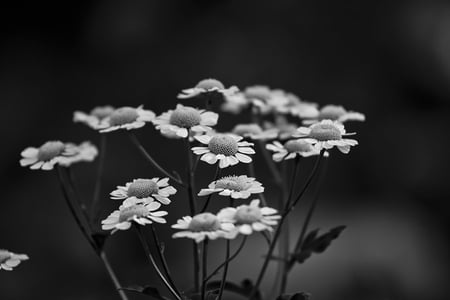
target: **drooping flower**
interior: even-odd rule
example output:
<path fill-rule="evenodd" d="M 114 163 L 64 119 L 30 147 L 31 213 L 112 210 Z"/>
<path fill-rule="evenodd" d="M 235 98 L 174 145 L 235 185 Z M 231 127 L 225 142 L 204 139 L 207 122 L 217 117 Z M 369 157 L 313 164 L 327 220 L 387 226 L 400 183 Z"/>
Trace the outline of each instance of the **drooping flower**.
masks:
<path fill-rule="evenodd" d="M 207 146 L 199 147 L 193 147 L 192 150 L 196 155 L 201 155 L 201 160 L 213 165 L 219 160 L 219 167 L 224 168 L 238 164 L 240 162 L 249 163 L 253 160 L 246 154 L 254 154 L 255 152 L 252 147 L 253 143 L 241 141 L 243 138 L 239 136 L 228 134 L 216 134 L 212 136 L 208 135 L 195 136 L 195 139 Z"/>
<path fill-rule="evenodd" d="M 183 230 L 174 234 L 172 238 L 185 238 L 183 237 L 194 239 L 198 243 L 202 242 L 206 238 L 212 240 L 219 238 L 234 238 L 230 235 L 230 231 L 235 227 L 229 222 L 223 222 L 215 215 L 211 213 L 207 212 L 205 213 L 198 214 L 193 217 L 186 216 L 178 220 L 176 225 L 175 223 L 171 228 Z"/>
<path fill-rule="evenodd" d="M 350 147 L 358 144 L 357 140 L 342 138 L 352 134 L 346 134 L 344 126 L 340 123 L 335 121 L 329 120 L 322 120 L 321 122 L 313 124 L 309 127 L 302 127 L 298 128 L 297 134 L 294 136 L 302 138 L 305 142 L 309 143 L 314 146 L 317 151 L 324 149 L 328 150 L 336 146 L 342 153 L 347 153 L 350 151 Z"/>
<path fill-rule="evenodd" d="M 240 176 L 229 176 L 223 177 L 213 182 L 209 185 L 207 189 L 203 189 L 199 192 L 198 196 L 204 196 L 209 195 L 213 193 L 218 193 L 223 196 L 229 196 L 234 199 L 245 199 L 249 198 L 252 194 L 256 194 L 264 192 L 264 188 L 261 183 L 255 180 L 255 178 L 245 176 L 244 174 Z"/>
<path fill-rule="evenodd" d="M 71 156 L 66 156 L 61 158 L 59 164 L 67 167 L 75 163 L 82 162 L 89 162 L 93 161 L 98 154 L 98 150 L 95 145 L 90 142 L 84 142 L 79 145 L 71 144 L 72 143 L 65 144 L 72 154 Z"/>
<path fill-rule="evenodd" d="M 307 157 L 320 154 L 320 151 L 317 151 L 311 144 L 307 142 L 302 139 L 297 139 L 295 140 L 290 140 L 284 143 L 284 145 L 277 141 L 275 141 L 271 144 L 266 144 L 266 149 L 275 152 L 272 157 L 274 161 L 279 162 L 283 160 L 293 159 L 298 156 Z"/>
<path fill-rule="evenodd" d="M 322 107 L 316 117 L 309 119 L 303 121 L 303 124 L 308 125 L 316 123 L 326 119 L 343 123 L 347 121 L 365 121 L 365 115 L 361 113 L 352 111 L 347 111 L 343 106 L 331 105 L 327 105 Z"/>
<path fill-rule="evenodd" d="M 259 232 L 264 230 L 271 231 L 274 229 L 271 227 L 277 225 L 278 221 L 276 221 L 282 217 L 276 214 L 277 210 L 267 207 L 259 207 L 260 201 L 261 200 L 255 199 L 248 205 L 242 205 L 235 208 L 233 207 L 228 207 L 221 210 L 217 216 L 222 222 L 229 222 L 234 224 L 234 228 L 231 235 L 235 236 L 239 233 L 246 235 L 250 235 L 255 231 Z"/>
<path fill-rule="evenodd" d="M 90 113 L 86 113 L 81 111 L 76 111 L 74 112 L 73 121 L 83 123 L 93 129 L 99 129 L 99 127 L 102 121 L 106 118 L 110 116 L 114 111 L 114 107 L 107 105 L 109 106 L 101 106 L 93 108 Z"/>
<path fill-rule="evenodd" d="M 163 135 L 172 138 L 186 138 L 190 131 L 198 134 L 208 132 L 212 130 L 211 126 L 216 126 L 218 119 L 218 114 L 216 113 L 185 106 L 178 104 L 175 110 L 170 110 L 157 117 L 153 122 L 156 126 L 156 129 L 160 130 Z"/>
<path fill-rule="evenodd" d="M 153 121 L 155 117 L 155 115 L 152 111 L 143 109 L 143 106 L 140 106 L 136 108 L 130 107 L 123 107 L 115 109 L 110 115 L 102 120 L 97 128 L 103 133 L 123 129 L 129 130 L 136 129 L 143 127 L 145 123 Z"/>
<path fill-rule="evenodd" d="M 59 164 L 62 162 L 66 162 L 68 157 L 73 157 L 76 153 L 75 148 L 69 144 L 65 144 L 60 141 L 48 141 L 38 148 L 30 147 L 27 148 L 21 152 L 22 159 L 20 161 L 20 166 L 30 166 L 30 170 L 31 169 L 53 170 L 54 165 Z"/>
<path fill-rule="evenodd" d="M 278 132 L 275 128 L 264 130 L 257 124 L 255 123 L 252 123 L 248 124 L 239 124 L 234 127 L 232 131 L 232 133 L 245 138 L 248 138 L 252 140 L 268 140 L 276 138 L 278 136 Z"/>
<path fill-rule="evenodd" d="M 0 270 L 12 271 L 14 267 L 17 267 L 21 262 L 22 261 L 30 259 L 27 255 L 23 254 L 16 254 L 7 250 L 1 249 L 0 250 Z"/>
<path fill-rule="evenodd" d="M 101 222 L 103 230 L 112 230 L 111 234 L 115 233 L 118 230 L 128 230 L 131 226 L 133 222 L 143 226 L 147 224 L 158 223 L 166 223 L 166 221 L 163 217 L 169 214 L 165 211 L 158 211 L 161 205 L 159 202 L 155 201 L 145 203 L 133 196 L 132 198 L 127 198 L 120 207 Z"/>
<path fill-rule="evenodd" d="M 199 82 L 195 87 L 187 89 L 182 90 L 182 92 L 176 96 L 180 99 L 184 99 L 198 97 L 220 96 L 225 97 L 233 94 L 237 92 L 238 88 L 234 86 L 227 88 L 219 81 L 215 79 L 204 79 Z"/>
<path fill-rule="evenodd" d="M 120 200 L 129 198 L 134 197 L 140 201 L 144 203 L 150 203 L 155 199 L 163 204 L 167 205 L 171 203 L 169 197 L 178 191 L 172 186 L 168 185 L 169 178 L 153 178 L 151 179 L 135 179 L 131 182 L 127 182 L 125 186 L 117 186 L 117 189 L 110 193 L 111 199 L 115 199 Z"/>

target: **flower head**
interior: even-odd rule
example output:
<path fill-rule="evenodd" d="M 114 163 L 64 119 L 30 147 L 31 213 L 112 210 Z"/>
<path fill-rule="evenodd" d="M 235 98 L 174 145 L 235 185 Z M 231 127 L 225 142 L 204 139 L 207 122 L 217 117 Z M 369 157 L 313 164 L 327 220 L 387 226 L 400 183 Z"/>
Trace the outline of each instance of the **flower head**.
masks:
<path fill-rule="evenodd" d="M 144 203 L 150 203 L 155 199 L 165 205 L 170 204 L 171 202 L 168 197 L 175 194 L 177 191 L 173 186 L 168 185 L 169 178 L 153 178 L 151 179 L 135 179 L 131 182 L 127 182 L 125 186 L 117 186 L 117 189 L 110 193 L 112 199 L 116 199 L 120 200 L 129 198 L 133 197 Z"/>
<path fill-rule="evenodd" d="M 14 267 L 18 266 L 21 262 L 22 261 L 30 259 L 27 255 L 23 254 L 16 254 L 7 250 L 1 249 L 0 250 L 0 270 L 12 271 Z"/>
<path fill-rule="evenodd" d="M 182 218 L 177 221 L 177 224 L 172 225 L 172 228 L 184 230 L 178 232 L 173 235 L 173 238 L 180 238 L 185 237 L 193 239 L 198 243 L 202 241 L 206 238 L 213 240 L 219 238 L 231 238 L 229 231 L 233 229 L 233 225 L 229 222 L 223 222 L 215 215 L 211 213 L 207 212 L 196 215 L 193 217 L 187 216 Z"/>
<path fill-rule="evenodd" d="M 277 210 L 267 207 L 259 207 L 260 201 L 261 200 L 255 199 L 248 205 L 242 205 L 235 208 L 231 207 L 225 208 L 220 211 L 217 216 L 223 222 L 229 222 L 234 224 L 233 235 L 235 236 L 239 233 L 246 235 L 250 235 L 255 231 L 263 231 L 267 230 L 272 232 L 273 228 L 271 227 L 277 225 L 278 221 L 277 220 L 281 218 L 278 214 L 276 216 Z"/>
<path fill-rule="evenodd" d="M 258 124 L 254 123 L 249 123 L 251 124 L 239 124 L 237 125 L 233 128 L 232 133 L 246 138 L 250 138 L 252 140 L 268 140 L 276 138 L 278 134 L 277 130 L 273 128 L 271 129 L 263 130 Z"/>
<path fill-rule="evenodd" d="M 303 123 L 307 125 L 316 123 L 326 119 L 343 123 L 347 121 L 365 121 L 365 115 L 359 112 L 347 111 L 343 106 L 331 105 L 326 105 L 320 109 L 319 113 L 314 117 L 310 119 L 304 120 Z"/>
<path fill-rule="evenodd" d="M 288 120 L 284 115 L 280 115 L 275 118 L 275 122 L 273 123 L 269 122 L 265 122 L 264 125 L 265 130 L 269 130 L 277 132 L 278 138 L 280 140 L 284 141 L 292 138 L 293 134 L 297 132 L 298 125 L 295 124 L 288 121 Z"/>
<path fill-rule="evenodd" d="M 264 188 L 261 183 L 255 180 L 255 178 L 245 176 L 244 174 L 240 176 L 229 176 L 223 177 L 213 182 L 209 185 L 207 189 L 202 189 L 198 195 L 203 196 L 218 192 L 221 196 L 229 196 L 234 199 L 245 199 L 249 198 L 252 194 L 256 194 L 264 192 Z"/>
<path fill-rule="evenodd" d="M 214 164 L 219 160 L 219 167 L 222 168 L 235 165 L 240 162 L 249 163 L 253 160 L 246 154 L 254 154 L 255 152 L 252 147 L 253 143 L 242 141 L 242 137 L 229 134 L 216 134 L 212 136 L 208 135 L 196 136 L 195 139 L 207 146 L 197 147 L 193 147 L 192 150 L 196 155 L 202 155 L 200 159 L 210 164 Z"/>
<path fill-rule="evenodd" d="M 63 157 L 60 160 L 59 164 L 67 167 L 75 163 L 82 162 L 89 162 L 93 161 L 98 154 L 98 150 L 92 143 L 88 142 L 84 142 L 79 145 L 72 144 L 70 143 L 66 144 L 66 146 L 72 155 Z"/>
<path fill-rule="evenodd" d="M 99 129 L 99 127 L 101 123 L 104 119 L 108 117 L 114 112 L 114 108 L 111 106 L 100 106 L 93 109 L 92 109 L 90 113 L 80 112 L 82 111 L 76 111 L 74 112 L 73 121 L 76 122 L 84 123 L 85 124 L 93 129 Z"/>
<path fill-rule="evenodd" d="M 55 164 L 62 164 L 67 162 L 68 158 L 73 157 L 77 154 L 76 149 L 72 144 L 66 144 L 60 141 L 48 141 L 42 145 L 38 148 L 30 147 L 27 148 L 21 152 L 22 159 L 20 161 L 21 166 L 30 166 L 30 169 L 52 170 Z"/>
<path fill-rule="evenodd" d="M 275 152 L 273 155 L 273 160 L 277 162 L 284 160 L 292 159 L 298 156 L 307 157 L 320 154 L 320 152 L 315 149 L 311 144 L 307 142 L 302 139 L 297 139 L 295 140 L 289 140 L 283 144 L 277 141 L 275 141 L 271 144 L 266 145 L 266 148 L 271 151 Z"/>
<path fill-rule="evenodd" d="M 172 138 L 186 138 L 190 131 L 197 133 L 203 133 L 212 130 L 211 126 L 216 126 L 218 119 L 218 114 L 178 104 L 175 110 L 170 110 L 157 117 L 153 122 L 163 135 Z"/>
<path fill-rule="evenodd" d="M 323 149 L 330 149 L 335 146 L 343 153 L 347 153 L 350 151 L 350 147 L 358 144 L 357 140 L 342 138 L 347 136 L 344 126 L 340 123 L 335 121 L 327 120 L 322 120 L 321 122 L 313 124 L 309 127 L 300 127 L 297 132 L 295 136 L 300 137 L 306 142 L 314 146 L 315 150 L 320 151 Z"/>
<path fill-rule="evenodd" d="M 293 94 L 280 89 L 276 89 L 271 91 L 271 96 L 265 100 L 265 108 L 261 110 L 264 113 L 273 112 L 285 114 L 290 114 L 302 118 L 310 118 L 318 115 L 317 104 L 300 100 L 300 98 Z"/>
<path fill-rule="evenodd" d="M 140 225 L 152 224 L 153 222 L 160 223 L 166 223 L 166 221 L 163 217 L 169 214 L 165 211 L 158 211 L 161 205 L 159 202 L 153 201 L 148 203 L 144 203 L 135 197 L 127 198 L 119 208 L 119 209 L 110 214 L 106 219 L 101 222 L 103 230 L 112 230 L 111 234 L 115 233 L 118 230 L 128 230 L 134 222 Z"/>
<path fill-rule="evenodd" d="M 155 118 L 155 114 L 149 110 L 144 110 L 142 106 L 137 107 L 139 108 L 127 107 L 122 107 L 114 110 L 109 116 L 104 118 L 100 123 L 97 129 L 99 129 L 101 133 L 113 131 L 120 129 L 124 129 L 128 130 L 140 128 L 144 126 L 146 122 L 151 122 Z"/>
<path fill-rule="evenodd" d="M 234 86 L 229 87 L 228 89 L 219 81 L 215 79 L 204 79 L 199 82 L 194 88 L 184 89 L 177 97 L 181 99 L 185 99 L 190 98 L 206 96 L 225 96 L 231 95 L 237 92 L 238 88 Z"/>

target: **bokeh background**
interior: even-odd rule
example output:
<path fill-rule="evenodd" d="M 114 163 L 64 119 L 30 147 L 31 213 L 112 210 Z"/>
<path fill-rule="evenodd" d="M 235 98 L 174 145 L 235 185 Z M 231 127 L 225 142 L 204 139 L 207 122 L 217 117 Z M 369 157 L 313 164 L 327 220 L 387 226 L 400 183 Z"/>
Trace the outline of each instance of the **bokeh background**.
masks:
<path fill-rule="evenodd" d="M 303 265 L 296 267 L 288 291 L 307 291 L 317 300 L 358 299 L 362 300 L 427 299 L 447 299 L 449 274 L 448 212 L 448 125 L 450 90 L 450 3 L 446 1 L 333 1 L 329 0 L 313 1 L 178 1 L 110 0 L 55 3 L 2 4 L 0 11 L 0 82 L 2 154 L 0 158 L 0 183 L 2 190 L 0 217 L 0 247 L 29 254 L 32 259 L 9 273 L 0 271 L 0 299 L 118 299 L 103 267 L 78 230 L 64 202 L 53 172 L 32 171 L 19 166 L 20 151 L 29 146 L 38 146 L 47 140 L 58 139 L 76 142 L 91 140 L 98 145 L 98 135 L 85 126 L 71 123 L 74 109 L 88 111 L 96 105 L 135 106 L 142 104 L 158 113 L 174 107 L 179 90 L 195 85 L 200 79 L 211 77 L 242 88 L 255 84 L 263 84 L 293 92 L 303 99 L 324 104 L 339 104 L 367 115 L 367 123 L 350 125 L 360 143 L 349 155 L 333 155 L 318 209 L 311 227 L 327 228 L 344 224 L 349 227 L 325 254 L 314 256 Z M 103 217 L 118 205 L 106 197 L 116 186 L 137 177 L 151 177 L 158 174 L 143 159 L 124 134 L 115 133 L 108 135 L 107 172 L 103 192 Z M 107 242 L 107 251 L 124 285 L 136 283 L 160 286 L 132 232 L 120 232 Z M 169 169 L 183 170 L 185 162 L 178 141 L 164 139 L 149 125 L 137 133 L 149 151 Z M 159 226 L 177 282 L 186 289 L 191 281 L 190 243 L 184 240 L 172 241 L 169 227 Z M 256 277 L 265 249 L 261 237 L 254 237 L 231 267 L 234 281 Z M 75 166 L 82 195 L 90 200 L 97 163 Z M 169 223 L 187 213 L 187 197 L 180 191 L 170 209 Z M 213 168 L 202 163 L 199 182 L 207 183 L 213 175 Z M 212 264 L 217 263 L 223 255 L 223 242 L 216 242 Z M 235 120 L 228 114 L 220 118 L 220 129 L 229 129 Z M 301 206 L 292 218 L 293 234 L 305 212 Z M 261 174 L 260 181 L 267 182 L 269 199 L 275 191 L 267 175 Z M 274 279 L 271 271 L 262 288 L 269 290 Z M 138 295 L 131 295 L 132 299 L 144 299 Z"/>

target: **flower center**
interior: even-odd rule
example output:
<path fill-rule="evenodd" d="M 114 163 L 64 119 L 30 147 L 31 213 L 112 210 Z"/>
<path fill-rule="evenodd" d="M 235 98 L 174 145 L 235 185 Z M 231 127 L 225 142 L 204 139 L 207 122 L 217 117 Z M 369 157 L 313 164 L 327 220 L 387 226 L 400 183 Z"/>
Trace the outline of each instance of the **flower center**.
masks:
<path fill-rule="evenodd" d="M 316 124 L 311 127 L 310 137 L 320 141 L 333 140 L 339 140 L 343 137 L 339 129 L 335 126 L 331 124 Z"/>
<path fill-rule="evenodd" d="M 134 205 L 124 208 L 120 211 L 119 222 L 123 222 L 128 221 L 134 217 L 134 216 L 139 217 L 144 217 L 148 216 L 149 212 L 147 208 L 143 205 L 142 205 L 136 204 L 138 205 Z"/>
<path fill-rule="evenodd" d="M 39 161 L 48 161 L 59 155 L 65 150 L 65 146 L 62 142 L 58 141 L 49 141 L 44 144 L 39 148 L 38 152 L 37 157 Z"/>
<path fill-rule="evenodd" d="M 173 111 L 170 117 L 170 124 L 178 126 L 184 128 L 190 128 L 194 126 L 199 125 L 201 121 L 201 116 L 199 111 L 194 108 L 190 107 L 179 107 Z"/>
<path fill-rule="evenodd" d="M 240 191 L 245 190 L 248 186 L 248 184 L 243 180 L 236 176 L 228 176 L 220 179 L 216 181 L 215 186 L 215 188 L 227 189 L 236 191 Z"/>
<path fill-rule="evenodd" d="M 210 213 L 202 213 L 195 216 L 194 216 L 189 225 L 189 230 L 194 231 L 192 232 L 211 231 L 215 231 L 220 229 L 220 224 L 218 218 L 214 215 Z"/>
<path fill-rule="evenodd" d="M 261 127 L 259 125 L 255 124 L 239 124 L 238 126 L 237 124 L 233 130 L 233 133 L 243 136 L 249 134 L 261 134 L 263 131 Z"/>
<path fill-rule="evenodd" d="M 110 118 L 110 125 L 113 126 L 118 126 L 130 123 L 136 121 L 139 116 L 135 108 L 129 107 L 124 107 L 117 109 L 111 113 Z"/>
<path fill-rule="evenodd" d="M 332 120 L 336 120 L 347 112 L 345 110 L 342 106 L 328 105 L 327 105 L 320 110 L 319 119 L 321 120 L 328 119 Z"/>
<path fill-rule="evenodd" d="M 233 137 L 226 135 L 215 135 L 210 141 L 208 145 L 209 150 L 215 154 L 222 154 L 226 156 L 230 156 L 236 154 L 238 151 L 238 147 L 237 143 Z"/>
<path fill-rule="evenodd" d="M 223 84 L 219 81 L 215 79 L 205 79 L 201 81 L 196 85 L 196 88 L 202 88 L 206 90 L 210 90 L 214 88 L 223 89 L 225 88 Z"/>
<path fill-rule="evenodd" d="M 9 259 L 10 259 L 11 255 L 9 251 L 4 250 L 0 250 L 0 264 L 4 263 L 5 262 Z"/>
<path fill-rule="evenodd" d="M 90 114 L 100 119 L 103 119 L 109 116 L 114 112 L 114 108 L 111 106 L 100 106 L 102 107 L 97 107 L 92 110 Z"/>
<path fill-rule="evenodd" d="M 153 181 L 149 179 L 139 179 L 130 184 L 128 188 L 128 196 L 130 197 L 145 198 L 157 193 L 159 189 L 156 183 Z"/>
<path fill-rule="evenodd" d="M 247 98 L 254 98 L 262 100 L 266 100 L 270 98 L 271 98 L 271 91 L 268 87 L 264 86 L 250 86 L 252 87 L 247 87 L 244 92 Z"/>
<path fill-rule="evenodd" d="M 312 150 L 313 148 L 310 144 L 305 142 L 306 141 L 298 140 L 289 140 L 291 141 L 287 141 L 284 145 L 285 149 L 289 152 L 308 152 Z"/>
<path fill-rule="evenodd" d="M 259 221 L 263 216 L 259 208 L 257 207 L 253 207 L 245 205 L 237 209 L 236 213 L 235 218 L 238 224 L 250 224 Z"/>

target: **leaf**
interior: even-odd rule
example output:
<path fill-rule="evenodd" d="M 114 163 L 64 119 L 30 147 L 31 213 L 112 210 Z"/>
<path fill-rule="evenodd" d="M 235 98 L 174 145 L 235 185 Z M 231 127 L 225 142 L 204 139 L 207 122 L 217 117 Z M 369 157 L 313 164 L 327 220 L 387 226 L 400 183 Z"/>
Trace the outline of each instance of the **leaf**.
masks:
<path fill-rule="evenodd" d="M 300 251 L 299 251 L 293 255 L 298 263 L 303 263 L 307 259 L 314 253 L 323 253 L 330 245 L 332 241 L 339 237 L 341 233 L 347 226 L 339 226 L 329 230 L 327 233 L 318 236 L 318 229 L 311 231 L 306 237 L 301 247 Z"/>
<path fill-rule="evenodd" d="M 143 286 L 145 287 L 134 285 L 135 286 L 123 287 L 119 288 L 122 290 L 134 292 L 146 295 L 158 300 L 171 300 L 161 295 L 157 288 L 156 288 L 152 286 Z"/>
<path fill-rule="evenodd" d="M 250 296 L 254 286 L 253 283 L 250 279 L 245 279 L 241 282 L 241 286 L 235 283 L 227 281 L 225 285 L 224 289 L 230 292 L 246 297 Z M 221 280 L 216 280 L 218 281 L 213 281 L 208 283 L 208 287 L 207 285 L 208 290 L 212 290 L 219 289 L 221 285 Z M 255 300 L 261 300 L 262 298 L 260 293 L 258 289 L 253 298 Z"/>
<path fill-rule="evenodd" d="M 302 292 L 297 292 L 299 293 L 291 294 L 287 294 L 279 296 L 276 300 L 309 300 L 310 298 L 310 294 Z"/>

